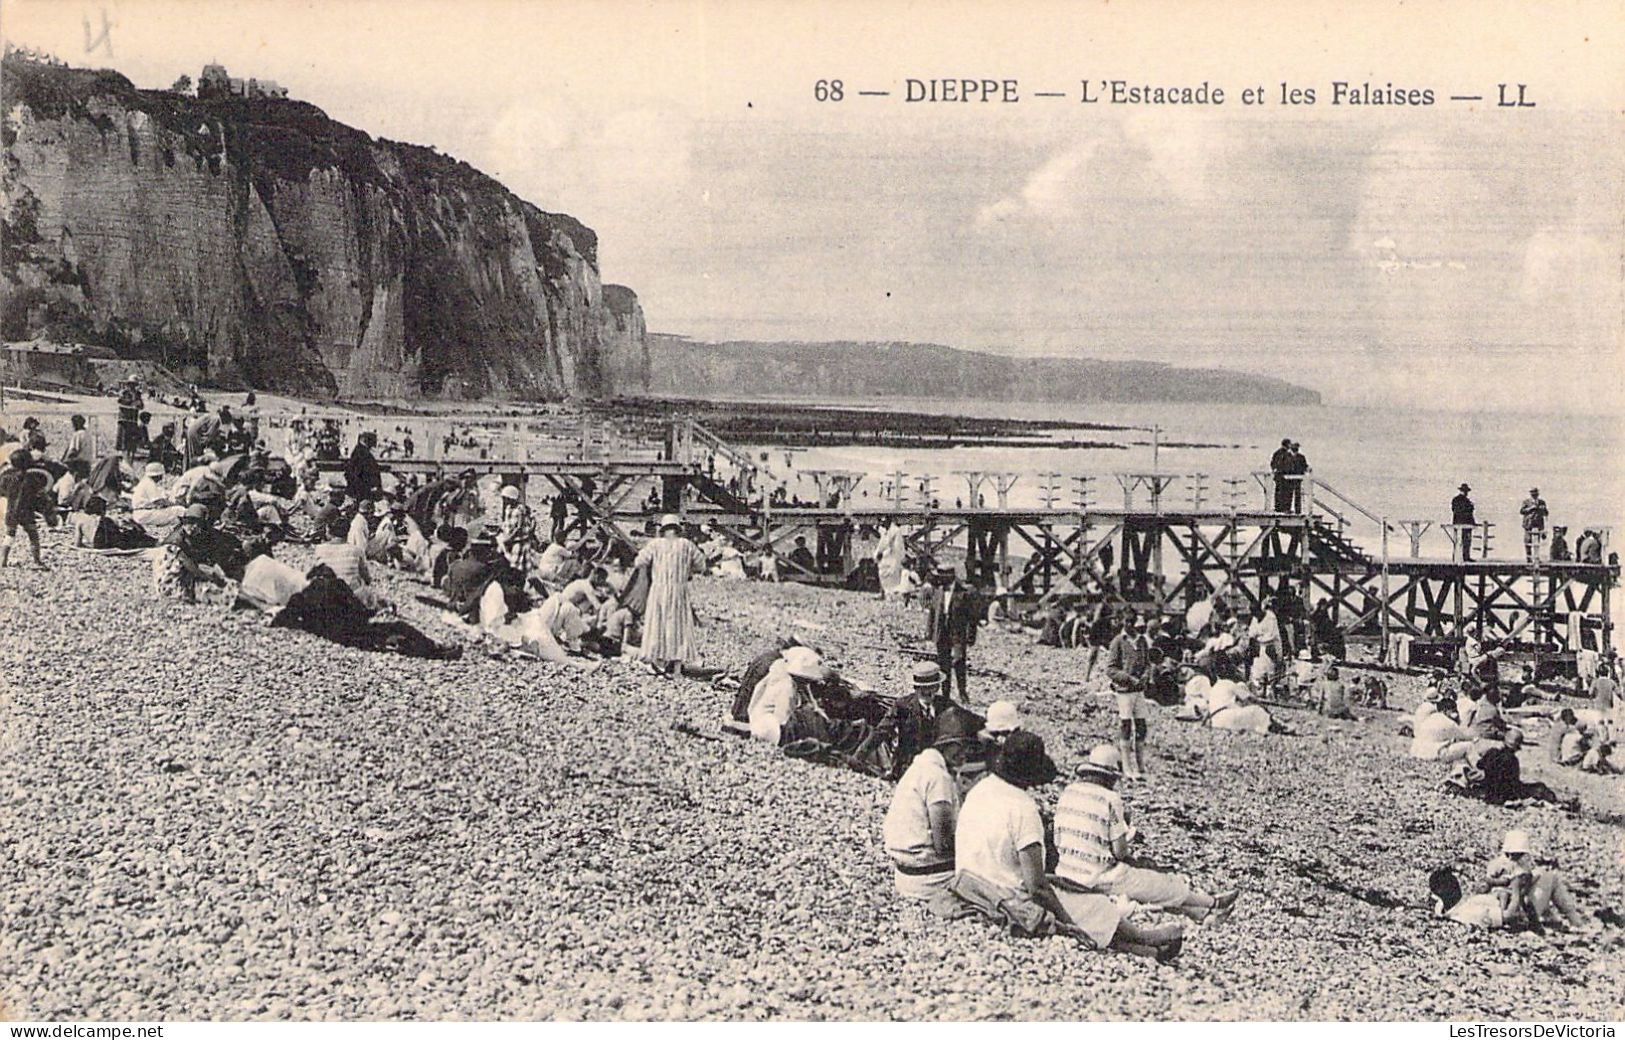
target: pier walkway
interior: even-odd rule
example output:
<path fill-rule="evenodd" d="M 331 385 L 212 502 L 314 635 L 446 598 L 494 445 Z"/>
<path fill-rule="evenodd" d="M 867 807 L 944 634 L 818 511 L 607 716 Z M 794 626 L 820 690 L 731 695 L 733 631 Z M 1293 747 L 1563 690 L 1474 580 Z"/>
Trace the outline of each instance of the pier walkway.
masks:
<path fill-rule="evenodd" d="M 676 512 L 721 534 L 747 554 L 773 553 L 788 578 L 826 584 L 846 584 L 887 525 L 901 525 L 914 555 L 962 561 L 969 580 L 1032 604 L 1094 592 L 1136 609 L 1179 612 L 1220 587 L 1250 604 L 1268 600 L 1283 584 L 1297 592 L 1308 609 L 1327 600 L 1338 625 L 1349 638 L 1434 646 L 1456 644 L 1468 636 L 1569 658 L 1584 647 L 1604 651 L 1612 645 L 1611 596 L 1621 576 L 1616 555 L 1604 563 L 1459 557 L 1459 533 L 1447 530 L 1452 556 L 1421 555 L 1421 535 L 1430 522 L 1380 517 L 1311 474 L 1304 479 L 1299 513 L 1242 506 L 1253 493 L 1244 478 L 1230 478 L 1223 508 L 1212 504 L 1205 475 L 1114 473 L 1123 504 L 1094 505 L 1085 491 L 1064 507 L 1051 480 L 1043 507 L 936 507 L 929 493 L 910 495 L 905 474 L 891 474 L 887 498 L 854 500 L 851 492 L 863 474 L 831 475 L 829 506 L 775 505 L 763 493 L 773 477 L 751 454 L 724 443 L 690 420 L 672 424 L 664 446 L 599 458 L 539 457 L 527 451 L 518 458 L 381 459 L 382 468 L 399 476 L 476 471 L 527 487 L 536 480 L 583 503 L 588 525 L 619 541 L 661 512 Z M 803 537 L 817 562 L 808 570 L 788 561 L 788 548 Z M 1475 549 L 1489 544 L 1494 532 L 1484 524 L 1473 538 Z M 734 475 L 727 483 L 715 476 L 718 457 Z M 1266 474 L 1252 475 L 1269 505 Z M 342 459 L 318 463 L 325 471 L 342 469 Z M 1001 504 L 1015 478 L 999 484 Z M 1087 488 L 1092 478 L 1074 477 L 1074 487 Z M 1184 504 L 1172 496 L 1186 485 Z"/>

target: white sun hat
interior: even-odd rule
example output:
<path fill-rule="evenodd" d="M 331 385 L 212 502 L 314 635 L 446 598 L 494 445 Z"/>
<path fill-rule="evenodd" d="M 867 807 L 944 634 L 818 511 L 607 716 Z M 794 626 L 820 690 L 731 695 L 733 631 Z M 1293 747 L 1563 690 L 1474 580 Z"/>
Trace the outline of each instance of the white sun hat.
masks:
<path fill-rule="evenodd" d="M 985 727 L 982 732 L 983 738 L 1004 735 L 1021 727 L 1021 721 L 1018 710 L 1012 702 L 1001 700 L 993 703 L 988 709 Z"/>

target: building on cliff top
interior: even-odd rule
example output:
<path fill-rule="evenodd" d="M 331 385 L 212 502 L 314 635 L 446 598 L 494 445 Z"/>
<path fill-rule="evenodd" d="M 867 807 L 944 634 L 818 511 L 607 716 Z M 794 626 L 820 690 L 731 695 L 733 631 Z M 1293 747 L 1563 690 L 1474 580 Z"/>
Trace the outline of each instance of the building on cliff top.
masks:
<path fill-rule="evenodd" d="M 217 63 L 209 63 L 204 66 L 197 83 L 197 93 L 200 98 L 219 96 L 232 96 L 248 98 L 286 98 L 289 91 L 273 80 L 244 79 L 230 76 L 224 66 Z"/>

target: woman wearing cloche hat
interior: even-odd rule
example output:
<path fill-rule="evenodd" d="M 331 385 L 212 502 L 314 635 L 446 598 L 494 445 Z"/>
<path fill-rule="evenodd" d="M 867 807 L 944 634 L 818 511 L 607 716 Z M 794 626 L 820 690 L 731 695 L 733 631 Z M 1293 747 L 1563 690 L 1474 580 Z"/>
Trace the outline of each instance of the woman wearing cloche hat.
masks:
<path fill-rule="evenodd" d="M 660 533 L 639 552 L 633 567 L 648 565 L 650 583 L 644 619 L 643 640 L 639 655 L 658 675 L 677 675 L 684 663 L 694 657 L 693 636 L 694 617 L 689 594 L 690 578 L 705 567 L 705 555 L 694 543 L 682 535 L 682 520 L 672 513 L 661 518 Z"/>
<path fill-rule="evenodd" d="M 131 490 L 131 504 L 133 520 L 145 527 L 162 526 L 173 523 L 180 518 L 183 510 L 173 502 L 172 493 L 161 484 L 167 473 L 164 466 L 158 462 L 148 462 L 144 468 L 142 477 Z"/>

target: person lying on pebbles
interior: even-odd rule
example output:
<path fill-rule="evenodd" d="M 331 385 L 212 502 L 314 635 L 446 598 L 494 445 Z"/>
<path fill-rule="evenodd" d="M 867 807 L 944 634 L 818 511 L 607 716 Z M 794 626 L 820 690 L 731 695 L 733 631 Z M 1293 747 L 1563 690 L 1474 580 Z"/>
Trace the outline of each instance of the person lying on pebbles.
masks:
<path fill-rule="evenodd" d="M 1252 732 L 1260 734 L 1289 732 L 1285 726 L 1274 719 L 1264 707 L 1252 702 L 1252 692 L 1247 684 L 1226 679 L 1210 682 L 1206 676 L 1188 667 L 1181 672 L 1184 677 L 1184 702 L 1174 717 L 1184 721 L 1204 722 L 1212 728 Z"/>
<path fill-rule="evenodd" d="M 780 746 L 787 755 L 823 760 L 875 776 L 895 776 L 897 729 L 893 702 L 847 681 L 812 648 L 798 645 L 784 648 L 753 689 L 746 713 L 752 738 Z M 969 715 L 972 734 L 980 726 L 981 718 Z"/>
<path fill-rule="evenodd" d="M 1556 803 L 1560 798 L 1547 784 L 1522 781 L 1518 752 L 1523 742 L 1523 731 L 1511 726 L 1500 739 L 1483 739 L 1473 741 L 1466 754 L 1447 780 L 1447 787 L 1456 793 L 1479 798 L 1492 805 L 1520 804 L 1535 801 Z"/>

